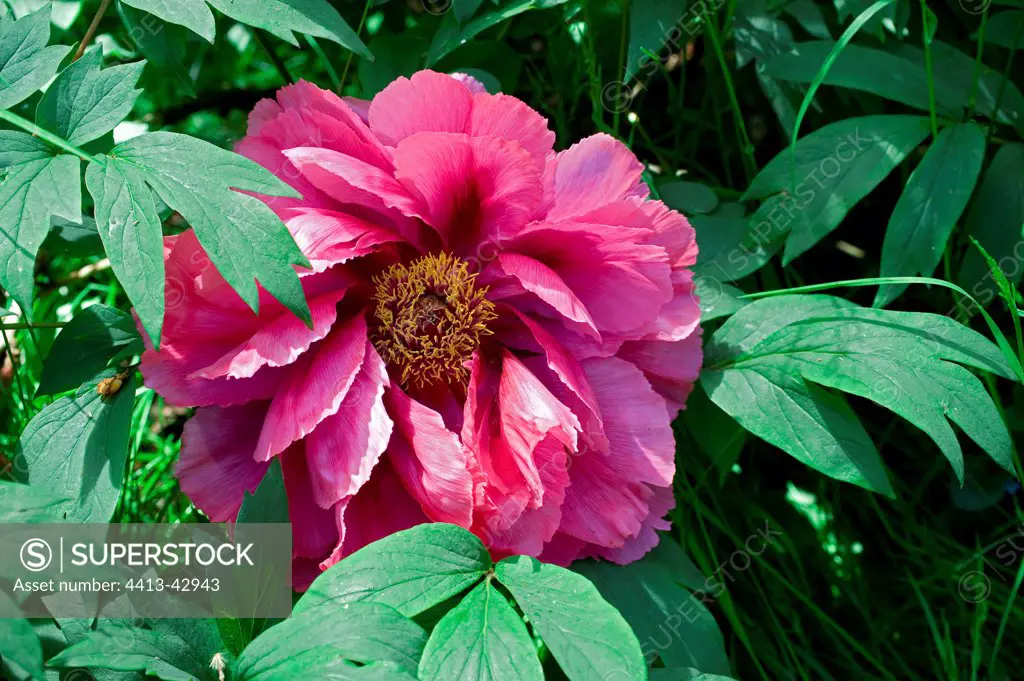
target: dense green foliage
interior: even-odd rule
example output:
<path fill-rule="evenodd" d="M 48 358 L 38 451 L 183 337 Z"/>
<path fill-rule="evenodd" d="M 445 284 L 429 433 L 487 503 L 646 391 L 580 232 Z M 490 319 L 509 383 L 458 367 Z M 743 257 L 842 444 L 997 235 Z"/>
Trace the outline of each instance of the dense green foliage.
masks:
<path fill-rule="evenodd" d="M 1017 679 L 1024 629 L 1017 593 L 1024 579 L 1018 437 L 1024 429 L 1024 345 L 1017 287 L 1024 273 L 1024 108 L 1019 51 L 1024 45 L 1024 4 L 1019 0 L 409 0 L 62 0 L 0 0 L 0 522 L 204 522 L 171 475 L 187 410 L 172 408 L 137 380 L 137 360 L 146 339 L 158 344 L 165 306 L 162 237 L 192 226 L 215 266 L 251 307 L 258 307 L 257 282 L 302 319 L 311 315 L 293 267 L 307 262 L 274 212 L 244 191 L 284 197 L 293 190 L 260 166 L 229 151 L 255 102 L 301 77 L 345 95 L 370 98 L 394 78 L 424 68 L 473 74 L 492 92 L 513 93 L 549 118 L 561 149 L 598 130 L 618 136 L 645 162 L 651 192 L 691 218 L 701 248 L 695 276 L 703 313 L 705 370 L 676 426 L 678 468 L 673 528 L 647 558 L 626 567 L 586 560 L 566 570 L 519 556 L 494 562 L 477 537 L 451 525 L 423 525 L 368 546 L 320 576 L 285 621 L 249 620 L 0 620 L 0 677 L 18 679 L 107 680 L 465 679 L 590 681 L 768 679 Z M 288 506 L 277 465 L 243 505 L 239 522 L 286 522 Z"/>

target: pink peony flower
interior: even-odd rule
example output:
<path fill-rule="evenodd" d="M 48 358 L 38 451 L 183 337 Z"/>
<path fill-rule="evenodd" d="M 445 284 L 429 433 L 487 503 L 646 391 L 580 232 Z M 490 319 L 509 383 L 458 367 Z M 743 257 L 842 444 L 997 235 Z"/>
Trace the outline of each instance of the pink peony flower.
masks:
<path fill-rule="evenodd" d="M 315 322 L 311 330 L 263 291 L 260 316 L 254 315 L 213 268 L 191 231 L 166 239 L 167 313 L 160 352 L 147 351 L 141 364 L 146 383 L 174 404 L 199 407 L 184 432 L 178 472 L 182 488 L 213 521 L 234 520 L 246 490 L 254 490 L 275 456 L 283 467 L 294 531 L 295 584 L 303 589 L 318 572 L 372 541 L 425 521 L 451 522 L 484 538 L 496 557 L 520 552 L 563 565 L 589 555 L 623 563 L 636 560 L 654 546 L 673 502 L 674 444 L 670 421 L 685 402 L 702 362 L 699 313 L 689 268 L 697 257 L 693 231 L 684 217 L 648 197 L 640 163 L 626 147 L 608 135 L 594 135 L 557 154 L 545 118 L 514 97 L 488 94 L 468 80 L 426 71 L 393 82 L 370 102 L 350 102 L 302 81 L 257 104 L 238 150 L 292 184 L 303 199 L 264 198 L 280 216 L 313 266 L 299 273 Z"/>

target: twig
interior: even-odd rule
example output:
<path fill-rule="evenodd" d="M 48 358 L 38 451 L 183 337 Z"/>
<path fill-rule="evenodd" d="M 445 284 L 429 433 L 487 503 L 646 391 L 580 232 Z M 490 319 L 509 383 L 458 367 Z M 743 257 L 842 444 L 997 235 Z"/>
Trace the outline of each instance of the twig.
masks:
<path fill-rule="evenodd" d="M 92 41 L 101 21 L 112 0 L 102 0 L 102 1 L 84 37 L 76 51 L 72 61 L 77 61 L 84 53 L 87 47 Z"/>

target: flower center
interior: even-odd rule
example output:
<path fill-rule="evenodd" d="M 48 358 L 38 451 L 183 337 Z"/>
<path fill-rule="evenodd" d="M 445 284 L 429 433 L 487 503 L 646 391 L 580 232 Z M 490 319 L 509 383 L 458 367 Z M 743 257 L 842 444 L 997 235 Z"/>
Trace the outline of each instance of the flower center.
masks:
<path fill-rule="evenodd" d="M 487 287 L 476 287 L 476 274 L 470 274 L 466 263 L 447 252 L 422 256 L 408 265 L 396 264 L 374 278 L 377 324 L 371 340 L 385 362 L 400 369 L 402 384 L 413 382 L 420 387 L 439 382 L 464 383 L 470 374 L 464 365 L 478 345 L 481 336 L 490 334 L 486 323 L 496 318 L 493 303 L 486 299 Z"/>

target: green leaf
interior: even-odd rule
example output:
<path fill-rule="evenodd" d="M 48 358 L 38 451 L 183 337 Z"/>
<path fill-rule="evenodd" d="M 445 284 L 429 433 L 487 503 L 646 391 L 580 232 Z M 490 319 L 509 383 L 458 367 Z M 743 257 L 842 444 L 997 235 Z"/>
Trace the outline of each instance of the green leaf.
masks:
<path fill-rule="evenodd" d="M 869 193 L 915 148 L 929 135 L 929 120 L 923 116 L 884 115 L 851 118 L 827 125 L 797 140 L 795 154 L 787 149 L 778 154 L 754 179 L 743 198 L 765 198 L 785 192 L 772 206 L 772 241 L 777 243 L 777 234 L 788 232 L 783 261 L 787 264 L 810 248 L 839 225 L 851 208 Z"/>
<path fill-rule="evenodd" d="M 931 275 L 940 261 L 949 236 L 967 205 L 976 183 L 984 159 L 985 133 L 977 124 L 968 122 L 943 129 L 909 179 L 889 221 L 884 240 L 880 268 L 880 276 L 896 276 Z M 874 302 L 874 306 L 884 306 L 893 300 L 905 289 L 905 285 L 880 286 Z"/>
<path fill-rule="evenodd" d="M 243 501 L 236 522 L 241 523 L 272 524 L 277 523 L 285 524 L 290 523 L 287 497 L 282 469 L 280 463 L 275 459 L 269 467 L 266 474 L 253 494 L 245 491 Z"/>
<path fill-rule="evenodd" d="M 687 429 L 697 443 L 700 449 L 705 452 L 724 475 L 729 472 L 738 459 L 746 441 L 746 430 L 710 400 L 699 382 L 689 397 L 683 416 Z"/>
<path fill-rule="evenodd" d="M 144 348 L 131 315 L 120 310 L 100 304 L 96 304 L 79 312 L 68 325 L 63 328 L 54 341 L 43 367 L 38 393 L 50 395 L 77 389 L 85 382 L 107 368 L 112 359 L 141 353 Z"/>
<path fill-rule="evenodd" d="M 295 608 L 296 614 L 326 604 L 345 604 L 366 601 L 387 604 L 407 616 L 413 616 L 467 589 L 483 578 L 492 565 L 488 551 L 476 536 L 458 526 L 438 523 L 420 525 L 384 538 L 356 552 L 318 576 Z"/>
<path fill-rule="evenodd" d="M 3 651 L 0 655 L 0 677 L 6 663 L 12 663 L 23 672 L 28 673 L 33 680 L 42 681 L 46 678 L 43 666 L 43 653 L 40 641 L 28 619 L 13 619 L 20 608 L 0 589 L 0 639 L 3 643 Z"/>
<path fill-rule="evenodd" d="M 46 47 L 50 34 L 50 6 L 45 6 L 37 11 L 12 22 L 0 22 L 0 109 L 8 109 L 21 102 L 45 85 L 55 74 L 60 63 L 70 50 L 67 46 Z"/>
<path fill-rule="evenodd" d="M 506 20 L 528 11 L 552 7 L 562 4 L 567 0 L 517 0 L 496 10 L 484 13 L 460 25 L 453 12 L 446 14 L 432 40 L 426 56 L 426 67 L 430 68 L 444 57 L 482 32 Z"/>
<path fill-rule="evenodd" d="M 744 217 L 741 204 L 726 204 L 726 206 L 736 206 L 739 210 L 719 210 L 709 216 L 695 215 L 690 220 L 696 231 L 699 246 L 698 261 L 693 270 L 701 277 L 705 277 L 717 282 L 733 281 L 744 277 L 766 264 L 783 245 L 790 226 L 787 212 L 782 211 L 789 198 L 783 194 L 768 198 L 754 214 Z"/>
<path fill-rule="evenodd" d="M 907 419 L 932 437 L 962 482 L 964 465 L 960 445 L 948 421 L 952 421 L 1004 468 L 1012 470 L 1012 446 L 1005 426 L 985 387 L 964 365 L 1010 378 L 1015 376 L 996 346 L 977 333 L 947 317 L 932 314 L 895 312 L 862 308 L 829 296 L 787 296 L 751 303 L 722 326 L 709 343 L 701 383 L 712 400 L 750 431 L 830 476 L 878 491 L 889 491 L 877 455 L 849 407 L 838 396 L 807 385 L 805 381 L 867 398 Z"/>
<path fill-rule="evenodd" d="M 232 677 L 236 681 L 284 681 L 316 679 L 391 681 L 413 681 L 427 635 L 421 627 L 389 607 L 378 603 L 349 603 L 342 606 L 326 605 L 298 614 L 265 632 L 249 645 L 239 658 Z"/>
<path fill-rule="evenodd" d="M 253 494 L 246 492 L 235 523 L 286 524 L 290 522 L 287 497 L 282 468 L 279 461 L 275 459 L 271 463 L 261 482 Z M 268 628 L 279 621 L 265 618 L 220 618 L 215 621 L 225 643 L 233 654 L 237 655 L 253 640 Z M 255 552 L 254 559 L 257 569 L 264 564 L 261 553 L 265 550 L 260 545 Z M 264 583 L 271 579 L 280 579 L 279 575 L 267 574 L 262 570 L 256 578 Z M 230 594 L 233 585 L 229 585 L 226 592 Z"/>
<path fill-rule="evenodd" d="M 215 38 L 215 22 L 214 17 L 205 0 L 120 0 L 121 4 L 141 10 L 172 24 L 185 26 L 212 44 Z"/>
<path fill-rule="evenodd" d="M 81 188 L 78 158 L 69 154 L 54 155 L 45 143 L 25 133 L 0 129 L 0 171 L 5 170 L 7 174 L 0 186 L 0 284 L 19 304 L 26 313 L 32 309 L 31 304 L 36 256 L 55 216 L 81 223 Z"/>
<path fill-rule="evenodd" d="M 523 621 L 503 595 L 486 580 L 472 591 L 436 625 L 427 643 L 420 662 L 418 678 L 422 681 L 449 681 L 455 679 L 466 681 L 544 681 L 544 674 L 532 640 Z"/>
<path fill-rule="evenodd" d="M 88 164 L 85 178 L 87 187 L 95 202 L 95 214 L 98 231 L 114 272 L 129 298 L 155 348 L 159 347 L 164 314 L 165 292 L 165 275 L 162 226 L 152 192 L 146 184 L 143 174 L 135 165 L 117 158 L 109 158 L 103 165 L 93 162 Z"/>
<path fill-rule="evenodd" d="M 1020 248 L 1024 222 L 1024 143 L 1005 144 L 999 148 L 985 172 L 966 219 L 967 233 L 978 241 L 1000 266 L 1007 278 L 1015 284 L 1020 281 L 1024 268 L 1020 264 L 1023 253 Z M 987 304 L 998 290 L 980 253 L 970 250 L 965 257 L 958 278 L 964 288 Z"/>
<path fill-rule="evenodd" d="M 707 674 L 692 668 L 666 668 L 662 669 L 652 669 L 650 673 L 650 681 L 735 681 L 730 677 L 715 674 Z"/>
<path fill-rule="evenodd" d="M 54 218 L 51 222 L 51 228 L 41 247 L 44 252 L 63 255 L 70 257 L 86 257 L 103 254 L 104 250 L 103 244 L 98 232 L 95 220 L 87 216 L 83 216 L 80 225 L 61 218 Z"/>
<path fill-rule="evenodd" d="M 215 8 L 226 15 L 241 22 L 267 31 L 297 47 L 299 43 L 292 32 L 297 32 L 330 40 L 339 44 L 356 54 L 372 59 L 372 55 L 355 32 L 326 0 L 206 0 Z"/>
<path fill-rule="evenodd" d="M 130 165 L 167 205 L 180 213 L 193 228 L 200 242 L 220 273 L 254 311 L 259 311 L 257 281 L 271 294 L 310 326 L 311 316 L 294 266 L 309 266 L 288 230 L 268 205 L 256 198 L 231 189 L 276 196 L 296 196 L 293 190 L 261 166 L 245 158 L 189 136 L 165 131 L 139 136 L 115 147 L 109 154 L 119 162 Z"/>
<path fill-rule="evenodd" d="M 829 41 L 832 37 L 827 23 L 820 7 L 814 0 L 795 0 L 786 4 L 782 10 L 791 15 L 811 36 Z"/>
<path fill-rule="evenodd" d="M 452 4 L 455 15 L 459 23 L 463 23 L 472 17 L 479 9 L 484 0 L 452 0 Z"/>
<path fill-rule="evenodd" d="M 7 316 L 12 316 L 12 313 L 8 310 L 6 308 L 0 307 L 0 318 Z"/>
<path fill-rule="evenodd" d="M 1006 11 L 995 14 L 989 18 L 985 30 L 985 43 L 995 45 L 1011 49 L 1024 47 L 1024 11 Z"/>
<path fill-rule="evenodd" d="M 209 666 L 213 654 L 212 649 L 216 634 L 211 620 L 153 620 L 153 629 L 146 629 L 132 625 L 130 620 L 107 619 L 101 620 L 98 628 L 47 662 L 48 666 L 59 669 L 96 668 L 125 672 L 141 672 L 165 681 L 217 681 L 217 675 Z"/>
<path fill-rule="evenodd" d="M 72 145 L 82 145 L 97 139 L 114 129 L 129 114 L 142 90 L 135 87 L 144 66 L 144 61 L 101 69 L 103 54 L 101 48 L 92 48 L 62 71 L 47 89 L 36 108 L 36 124 L 55 133 Z"/>
<path fill-rule="evenodd" d="M 701 601 L 686 590 L 678 576 L 683 565 L 690 561 L 670 537 L 663 537 L 657 547 L 640 560 L 623 567 L 600 561 L 584 561 L 574 565 L 574 570 L 591 580 L 609 602 L 622 613 L 640 641 L 646 660 L 650 665 L 660 658 L 665 666 L 693 667 L 705 672 L 729 673 L 730 669 L 722 634 L 714 618 Z M 697 572 L 699 589 L 707 580 Z M 680 554 L 684 563 L 676 562 Z"/>
<path fill-rule="evenodd" d="M 165 21 L 155 16 L 119 2 L 117 7 L 129 35 L 135 43 L 139 51 L 147 60 L 149 64 L 164 72 L 173 76 L 190 96 L 196 96 L 195 84 L 190 74 L 190 60 L 195 58 L 193 35 L 186 27 Z"/>
<path fill-rule="evenodd" d="M 765 69 L 765 61 L 790 49 L 794 42 L 789 26 L 779 18 L 769 13 L 758 2 L 737 7 L 734 31 L 736 50 L 737 68 L 742 68 L 751 61 L 756 59 L 755 71 L 760 88 L 770 102 L 775 113 L 788 138 L 792 137 L 796 116 L 796 109 L 803 94 L 803 89 L 790 83 L 782 82 L 768 75 Z"/>
<path fill-rule="evenodd" d="M 494 567 L 498 579 L 511 593 L 570 681 L 589 681 L 606 678 L 620 678 L 624 681 L 641 681 L 647 679 L 647 671 L 639 641 L 621 614 L 604 599 L 592 583 L 584 577 L 563 568 L 542 563 L 525 555 L 504 559 Z"/>
<path fill-rule="evenodd" d="M 24 482 L 31 484 L 44 484 L 56 494 L 69 500 L 56 507 L 59 516 L 66 522 L 107 522 L 113 514 L 121 488 L 125 465 L 135 389 L 135 376 L 129 376 L 114 396 L 101 397 L 94 385 L 84 386 L 77 396 L 63 397 L 48 405 L 31 420 L 20 437 L 15 453 L 16 458 L 15 473 Z"/>
<path fill-rule="evenodd" d="M 633 0 L 630 4 L 628 55 L 624 67 L 623 81 L 628 83 L 638 71 L 651 61 L 646 53 L 659 53 L 672 34 L 679 31 L 677 24 L 687 8 L 685 3 L 678 0 Z"/>
<path fill-rule="evenodd" d="M 896 54 L 865 46 L 849 44 L 831 66 L 823 84 L 859 90 L 926 111 L 930 108 L 927 73 L 923 66 Z M 774 78 L 797 83 L 811 83 L 835 44 L 831 41 L 810 41 L 796 44 L 790 51 L 771 58 L 765 65 L 765 73 Z M 938 75 L 933 79 L 938 113 L 945 116 L 961 117 L 967 94 Z"/>
<path fill-rule="evenodd" d="M 749 302 L 741 297 L 745 294 L 741 289 L 725 284 L 709 275 L 698 275 L 694 280 L 694 291 L 698 298 L 701 312 L 701 320 L 705 322 L 725 316 L 730 316 Z"/>
<path fill-rule="evenodd" d="M 1016 128 L 1018 132 L 1024 134 L 1024 96 L 1015 84 L 1003 77 L 1002 72 L 977 63 L 973 53 L 969 55 L 939 41 L 933 41 L 930 46 L 932 61 L 932 69 L 937 92 L 956 92 L 961 106 L 974 95 L 975 111 L 979 114 Z M 924 70 L 926 62 L 924 50 L 903 43 L 896 48 L 895 54 L 916 64 Z M 958 113 L 957 119 L 963 118 L 964 113 Z"/>
<path fill-rule="evenodd" d="M 718 197 L 712 189 L 706 185 L 697 182 L 675 181 L 659 185 L 658 190 L 662 199 L 669 207 L 688 215 L 693 213 L 704 214 L 712 213 L 719 205 Z"/>

